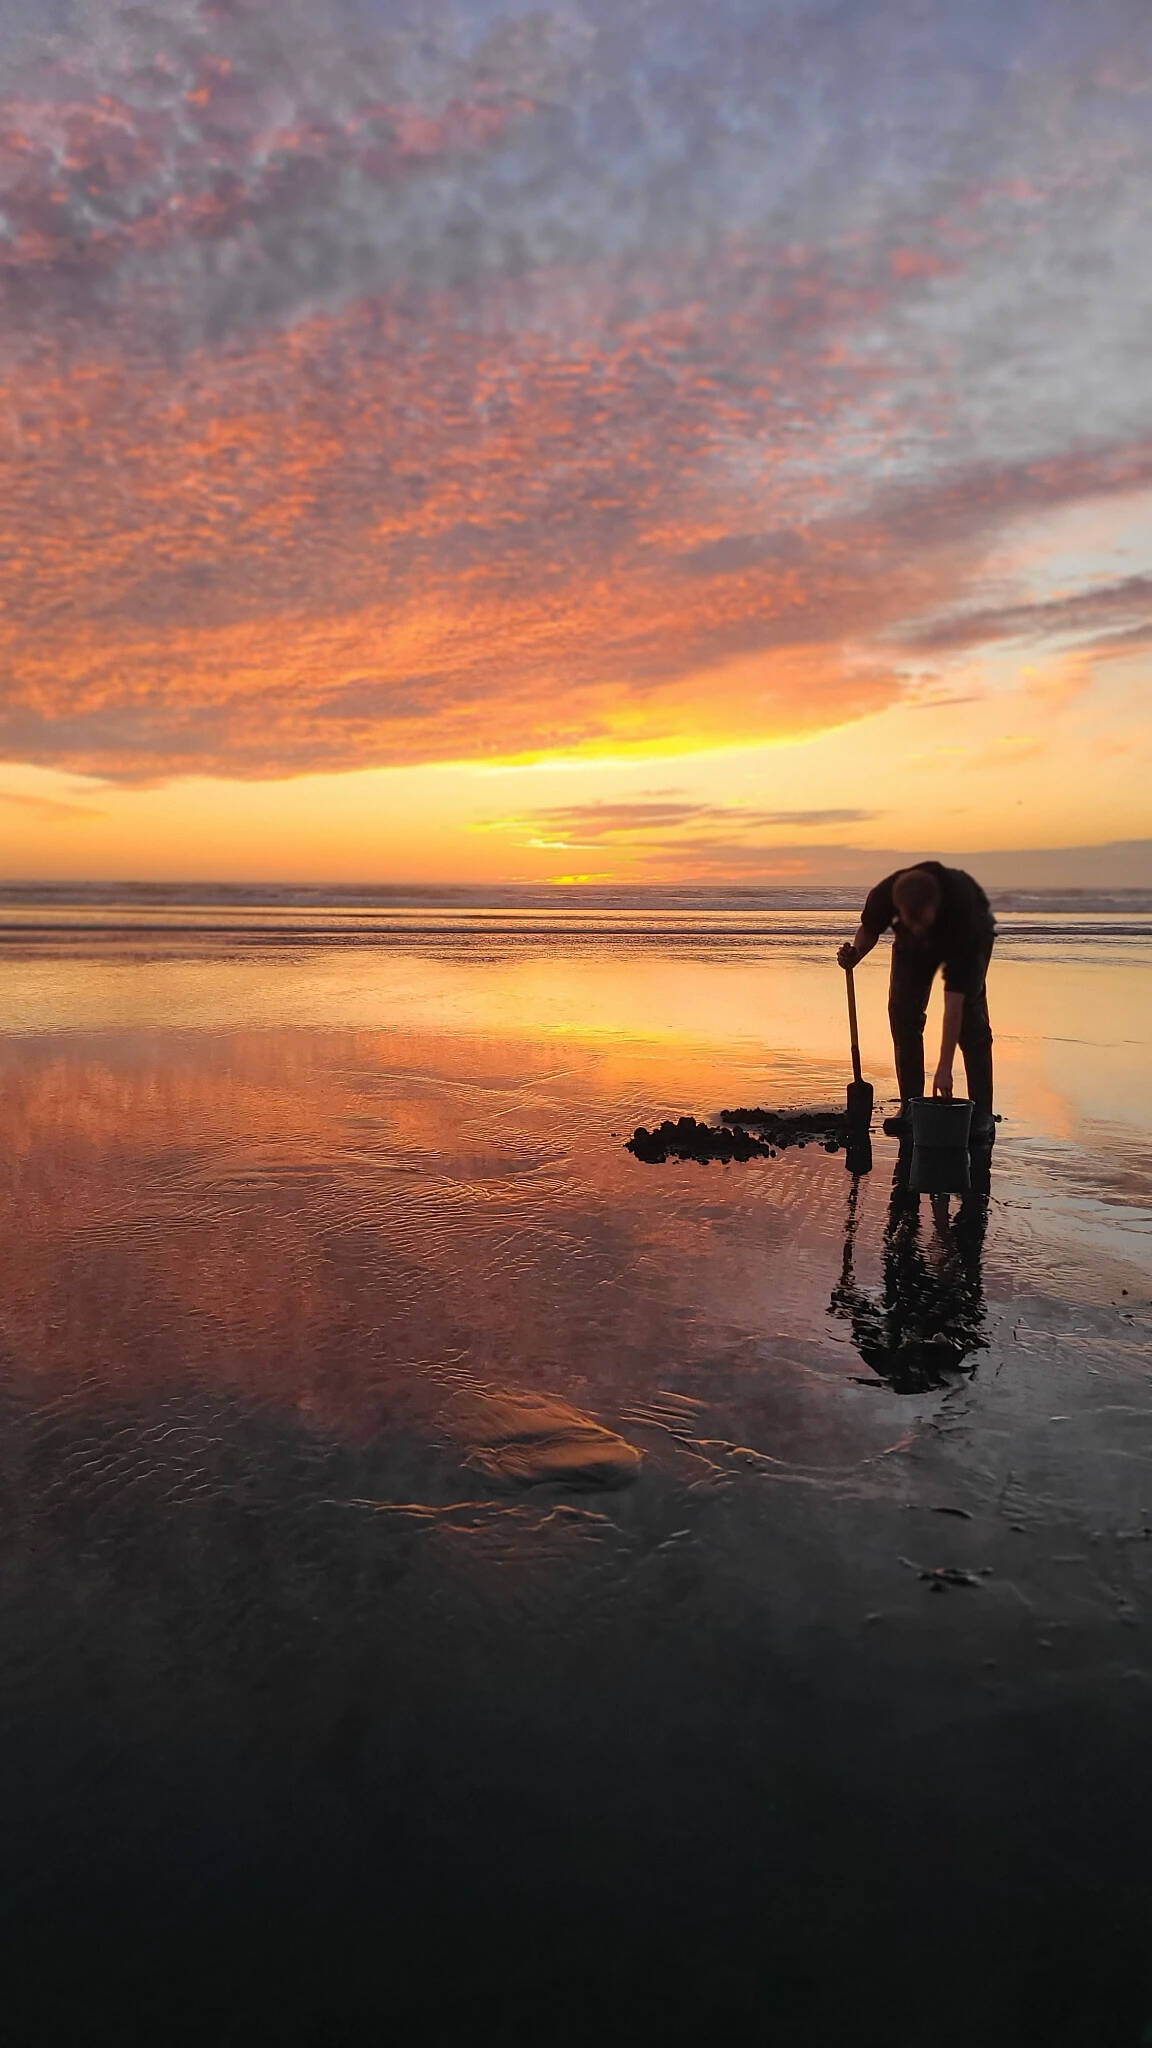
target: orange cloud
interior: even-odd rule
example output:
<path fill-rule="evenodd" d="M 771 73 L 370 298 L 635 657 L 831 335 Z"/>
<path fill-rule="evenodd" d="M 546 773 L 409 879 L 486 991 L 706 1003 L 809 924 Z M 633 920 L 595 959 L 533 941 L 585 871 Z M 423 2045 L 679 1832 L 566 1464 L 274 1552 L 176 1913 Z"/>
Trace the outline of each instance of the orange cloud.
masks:
<path fill-rule="evenodd" d="M 495 334 L 475 330 L 461 296 L 445 295 L 410 319 L 400 303 L 373 301 L 227 352 L 133 370 L 115 358 L 28 366 L 0 387 L 9 432 L 0 460 L 0 537 L 6 556 L 0 648 L 8 684 L 0 725 L 5 755 L 130 780 L 197 770 L 257 777 L 384 762 L 678 750 L 818 731 L 891 704 L 906 686 L 882 644 L 968 587 L 1000 522 L 1040 500 L 1123 487 L 1152 470 L 1152 449 L 1130 449 L 950 477 L 941 488 L 884 493 L 862 515 L 841 516 L 808 471 L 797 475 L 769 439 L 750 476 L 717 468 L 726 417 L 735 436 L 771 435 L 781 400 L 747 362 L 754 334 L 724 333 L 745 380 L 733 395 L 710 363 L 711 312 L 692 303 L 615 334 L 594 354 L 508 319 Z M 804 275 L 795 288 L 801 334 L 793 365 L 831 458 L 840 425 L 834 373 L 806 352 L 817 307 L 829 333 L 859 311 L 854 294 Z M 671 368 L 686 351 L 694 358 L 689 384 Z"/>
<path fill-rule="evenodd" d="M 1075 153 L 1012 98 L 1021 56 L 958 131 L 954 51 L 941 72 L 939 106 L 809 23 L 786 54 L 768 21 L 693 41 L 680 0 L 664 0 L 603 36 L 559 11 L 409 37 L 366 20 L 353 48 L 325 5 L 268 10 L 203 0 L 89 1 L 68 51 L 30 29 L 0 105 L 0 652 L 0 755 L 138 783 L 193 772 L 254 778 L 385 764 L 682 751 L 817 733 L 918 695 L 908 653 L 935 646 L 946 660 L 998 636 L 1141 635 L 1139 579 L 1082 609 L 1020 605 L 1015 586 L 987 589 L 999 533 L 1019 513 L 1152 479 L 1152 452 L 1100 345 L 1045 318 L 1046 290 L 1062 307 L 1070 249 L 1095 252 L 1098 220 L 1136 216 L 1112 200 L 1143 189 L 1135 161 L 1084 134 Z M 1040 235 L 1023 297 L 1015 288 L 1023 234 Z M 786 76 L 769 120 L 756 81 Z M 1073 418 L 1078 443 L 1052 446 L 1052 420 Z M 1002 373 L 1007 332 L 1016 366 L 1010 405 Z M 1035 202 L 1068 201 L 1066 223 Z"/>
<path fill-rule="evenodd" d="M 486 829 L 555 835 L 551 844 L 643 848 L 664 839 L 674 849 L 684 828 L 703 829 L 717 842 L 733 832 L 754 836 L 781 829 L 800 827 L 812 830 L 871 822 L 883 815 L 880 811 L 852 808 L 779 810 L 662 799 L 646 799 L 572 804 L 531 811 L 522 817 L 490 821 Z M 695 836 L 691 842 L 695 847 L 709 842 Z M 532 844 L 547 844 L 545 839 L 533 839 Z"/>
<path fill-rule="evenodd" d="M 193 356 L 177 378 L 108 361 L 25 369 L 0 391 L 0 408 L 9 419 L 2 532 L 9 562 L 0 643 L 10 683 L 0 741 L 8 755 L 113 775 L 147 776 L 195 768 L 259 775 L 323 766 L 644 746 L 672 748 L 803 730 L 873 709 L 896 692 L 890 675 L 834 644 L 812 651 L 852 601 L 852 569 L 829 556 L 824 575 L 787 548 L 758 560 L 722 559 L 733 492 L 719 492 L 705 470 L 726 401 L 709 390 L 695 400 L 662 370 L 667 357 L 700 335 L 701 310 L 685 308 L 593 357 L 513 328 L 490 338 L 462 328 L 462 303 L 446 297 L 414 326 L 395 305 L 369 304 L 218 358 Z M 732 425 L 773 401 L 754 387 Z M 774 489 L 782 518 L 796 490 L 782 478 Z"/>
<path fill-rule="evenodd" d="M 0 808 L 12 808 L 50 820 L 73 820 L 90 819 L 102 815 L 98 807 L 88 802 L 75 802 L 65 799 L 0 789 Z"/>

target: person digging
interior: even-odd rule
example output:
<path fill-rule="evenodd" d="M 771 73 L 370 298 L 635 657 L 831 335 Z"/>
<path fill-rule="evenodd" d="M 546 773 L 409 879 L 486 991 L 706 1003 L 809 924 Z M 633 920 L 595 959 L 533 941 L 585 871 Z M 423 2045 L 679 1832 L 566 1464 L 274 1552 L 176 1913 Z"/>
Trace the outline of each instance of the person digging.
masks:
<path fill-rule="evenodd" d="M 912 1133 L 911 1099 L 925 1093 L 924 1033 L 929 992 L 938 968 L 943 968 L 944 1016 L 940 1054 L 931 1094 L 949 1099 L 953 1093 L 953 1064 L 957 1045 L 962 1053 L 973 1110 L 970 1143 L 987 1145 L 994 1140 L 992 1039 L 985 982 L 997 931 L 987 896 L 973 878 L 965 872 L 929 860 L 887 876 L 868 893 L 854 940 L 838 949 L 837 960 L 842 969 L 854 968 L 874 948 L 885 929 L 893 931 L 889 1007 L 900 1099 L 899 1113 L 883 1122 L 886 1134 L 901 1136 Z"/>

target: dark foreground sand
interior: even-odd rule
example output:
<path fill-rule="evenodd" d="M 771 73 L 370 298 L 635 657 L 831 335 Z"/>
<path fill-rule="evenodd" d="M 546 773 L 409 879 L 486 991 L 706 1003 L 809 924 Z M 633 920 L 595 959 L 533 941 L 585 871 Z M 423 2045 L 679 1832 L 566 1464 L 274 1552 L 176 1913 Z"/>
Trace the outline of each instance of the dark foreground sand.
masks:
<path fill-rule="evenodd" d="M 1148 1151 L 1137 1129 L 1027 1094 L 1039 1055 L 1021 1055 L 989 1174 L 960 1197 L 913 1195 L 894 1143 L 877 1135 L 869 1176 L 815 1144 L 727 1165 L 647 1167 L 623 1149 L 633 1126 L 734 1101 L 843 1101 L 833 1060 L 765 1069 L 749 1034 L 667 1041 L 487 1028 L 394 1014 L 378 1029 L 286 960 L 282 1014 L 245 1016 L 225 963 L 183 981 L 120 981 L 90 961 L 56 1020 L 9 1028 L 3 1066 L 0 1502 L 3 2043 L 762 2042 L 908 2048 L 1030 2043 L 1135 2048 L 1152 2037 L 1152 1522 Z"/>

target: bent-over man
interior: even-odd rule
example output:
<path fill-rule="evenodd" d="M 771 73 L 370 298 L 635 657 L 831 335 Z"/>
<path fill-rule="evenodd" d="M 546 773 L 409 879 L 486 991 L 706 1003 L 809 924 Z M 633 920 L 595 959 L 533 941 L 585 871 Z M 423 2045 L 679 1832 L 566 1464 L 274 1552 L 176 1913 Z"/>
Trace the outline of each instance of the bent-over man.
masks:
<path fill-rule="evenodd" d="M 925 1092 L 924 1032 L 929 991 L 938 968 L 944 968 L 944 1016 L 941 1048 L 932 1088 L 933 1094 L 948 1097 L 953 1094 L 953 1063 L 957 1045 L 962 1053 L 973 1110 L 972 1141 L 985 1144 L 994 1139 L 992 1041 L 985 979 L 997 930 L 986 894 L 968 873 L 933 861 L 925 861 L 884 878 L 868 893 L 854 941 L 840 948 L 837 958 L 842 968 L 853 967 L 873 949 L 884 930 L 893 930 L 889 1010 L 901 1104 L 899 1114 L 885 1123 L 885 1130 L 898 1136 L 911 1129 L 910 1099 Z"/>

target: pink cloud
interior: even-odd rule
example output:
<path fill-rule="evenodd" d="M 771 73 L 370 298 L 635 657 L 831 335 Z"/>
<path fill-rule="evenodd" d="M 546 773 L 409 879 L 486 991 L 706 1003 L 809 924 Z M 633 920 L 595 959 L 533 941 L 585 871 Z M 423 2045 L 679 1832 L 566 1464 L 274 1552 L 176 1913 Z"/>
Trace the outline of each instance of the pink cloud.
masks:
<path fill-rule="evenodd" d="M 860 62 L 867 43 L 808 22 L 784 55 L 767 22 L 726 20 L 676 69 L 687 18 L 671 0 L 600 30 L 559 10 L 460 33 L 447 18 L 417 39 L 367 23 L 353 48 L 324 9 L 91 0 L 72 45 L 11 66 L 0 114 L 0 356 L 2 746 L 10 756 L 136 780 L 195 770 L 256 777 L 387 762 L 706 746 L 817 731 L 923 694 L 904 657 L 917 645 L 951 658 L 1013 634 L 1139 644 L 1134 591 L 1077 612 L 1032 606 L 989 582 L 1001 533 L 1016 516 L 1152 480 L 1152 449 L 1126 388 L 1090 319 L 1108 288 L 1085 290 L 1082 321 L 1048 320 L 1071 261 L 1107 266 L 1100 225 L 1125 221 L 1138 129 L 1053 140 L 1009 66 L 1001 104 L 966 97 L 984 72 L 944 67 L 936 100 L 907 92 L 910 72 Z M 781 63 L 790 84 L 765 120 L 762 81 Z M 1116 54 L 1093 46 L 1093 76 Z"/>

